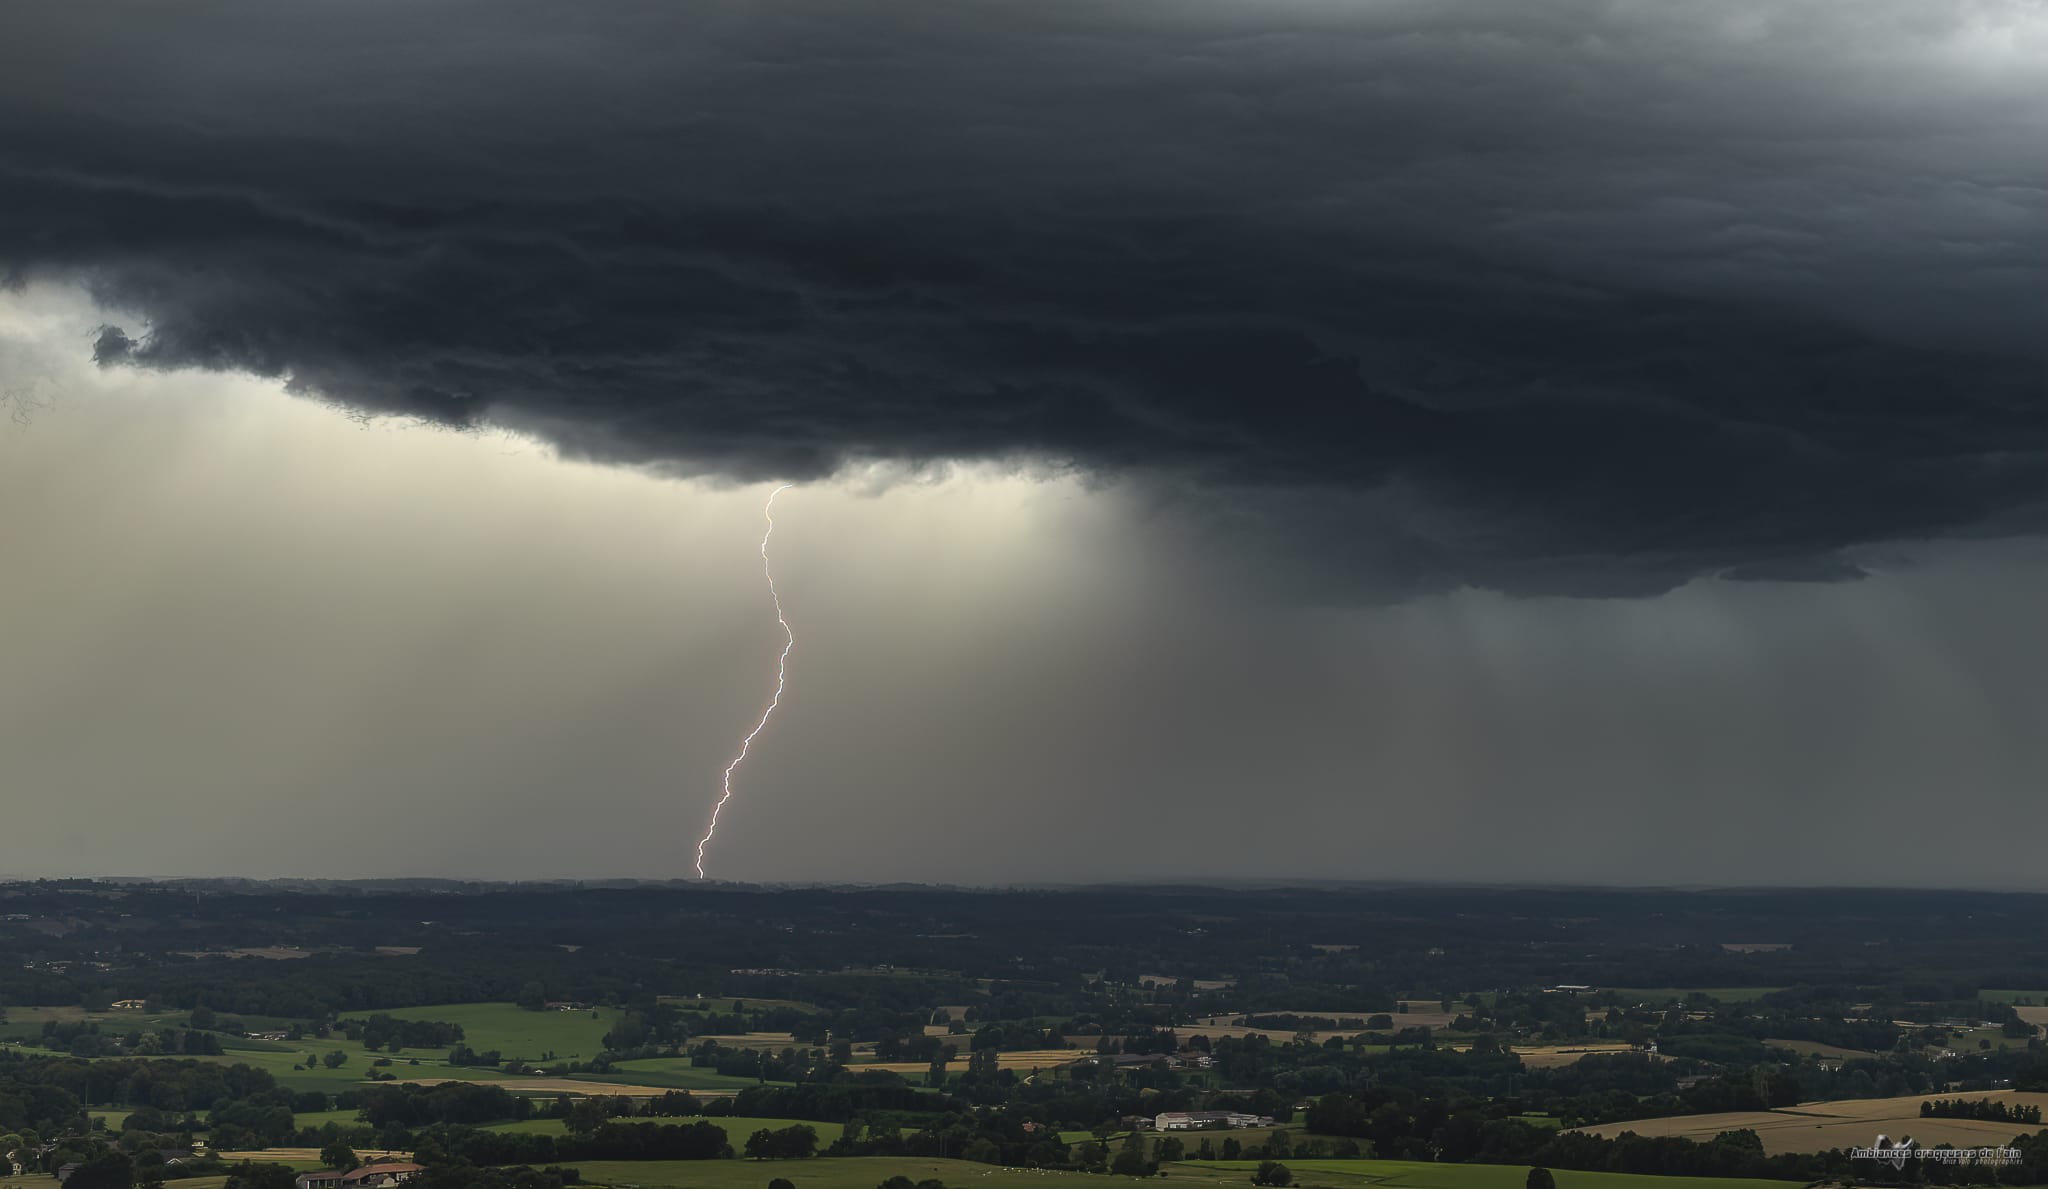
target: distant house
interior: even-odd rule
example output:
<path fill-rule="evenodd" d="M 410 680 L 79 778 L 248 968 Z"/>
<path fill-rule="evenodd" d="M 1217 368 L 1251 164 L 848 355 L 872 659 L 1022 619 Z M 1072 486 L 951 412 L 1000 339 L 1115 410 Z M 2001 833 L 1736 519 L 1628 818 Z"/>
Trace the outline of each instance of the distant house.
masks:
<path fill-rule="evenodd" d="M 1161 1112 L 1154 1117 L 1154 1129 L 1161 1131 L 1174 1131 L 1273 1126 L 1273 1117 L 1230 1111 L 1197 1111 L 1193 1112 Z"/>
<path fill-rule="evenodd" d="M 114 1001 L 111 1006 L 116 1010 L 143 1010 L 146 1006 L 146 1001 L 138 998 L 129 998 Z"/>
<path fill-rule="evenodd" d="M 562 1012 L 571 1012 L 583 1010 L 586 1005 L 572 1001 L 546 1001 L 543 1006 L 546 1010 Z"/>

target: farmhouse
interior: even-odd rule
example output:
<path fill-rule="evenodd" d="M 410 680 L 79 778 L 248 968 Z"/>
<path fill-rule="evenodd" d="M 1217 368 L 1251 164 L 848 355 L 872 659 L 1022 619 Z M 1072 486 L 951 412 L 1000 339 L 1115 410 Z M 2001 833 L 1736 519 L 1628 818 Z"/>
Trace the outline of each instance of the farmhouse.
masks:
<path fill-rule="evenodd" d="M 1196 1111 L 1192 1112 L 1161 1112 L 1154 1118 L 1154 1128 L 1159 1131 L 1173 1131 L 1272 1126 L 1274 1121 L 1271 1116 L 1262 1116 L 1230 1111 Z"/>
<path fill-rule="evenodd" d="M 302 1173 L 293 1180 L 298 1189 L 384 1189 L 412 1181 L 423 1169 L 417 1164 L 397 1162 L 383 1162 L 365 1165 L 348 1172 L 326 1169 Z"/>
<path fill-rule="evenodd" d="M 137 998 L 115 1000 L 111 1005 L 114 1010 L 143 1010 L 146 1006 L 146 1000 Z"/>

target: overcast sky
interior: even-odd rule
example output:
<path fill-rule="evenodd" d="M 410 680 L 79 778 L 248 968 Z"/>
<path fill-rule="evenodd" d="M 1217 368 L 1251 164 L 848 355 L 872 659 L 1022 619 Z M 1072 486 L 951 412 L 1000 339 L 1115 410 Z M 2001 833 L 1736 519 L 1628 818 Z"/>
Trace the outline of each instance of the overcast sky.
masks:
<path fill-rule="evenodd" d="M 725 879 L 1031 881 L 1211 876 L 2037 885 L 2048 816 L 2048 336 L 2048 7 L 2035 0 L 1729 0 L 1711 5 L 1544 0 L 989 0 L 575 5 L 219 2 L 180 7 L 17 5 L 0 65 L 0 763 L 0 873 L 685 876 L 726 760 L 765 705 L 781 640 L 758 568 L 762 499 L 780 481 L 774 565 L 797 640 L 786 698 L 740 775 L 709 864 Z"/>

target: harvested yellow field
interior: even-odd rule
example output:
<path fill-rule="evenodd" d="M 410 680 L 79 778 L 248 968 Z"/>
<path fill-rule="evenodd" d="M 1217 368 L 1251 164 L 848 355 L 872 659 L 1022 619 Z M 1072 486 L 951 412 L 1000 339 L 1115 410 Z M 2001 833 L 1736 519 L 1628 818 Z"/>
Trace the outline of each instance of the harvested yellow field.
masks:
<path fill-rule="evenodd" d="M 2023 1021 L 2039 1026 L 2048 1026 L 2048 1006 L 2016 1006 L 2014 1010 Z"/>
<path fill-rule="evenodd" d="M 1572 1064 L 1588 1056 L 1621 1054 L 1633 1051 L 1628 1044 L 1594 1044 L 1514 1046 L 1513 1050 L 1525 1066 L 1531 1068 L 1553 1068 Z"/>
<path fill-rule="evenodd" d="M 313 1147 L 275 1147 L 266 1149 L 226 1151 L 215 1153 L 223 1159 L 230 1161 L 319 1163 L 321 1149 Z M 412 1153 L 407 1151 L 358 1149 L 357 1156 L 366 1163 L 382 1160 L 410 1161 Z"/>
<path fill-rule="evenodd" d="M 1896 1139 L 1910 1136 L 1926 1147 L 1946 1143 L 1961 1147 L 1997 1146 L 2038 1129 L 2027 1125 L 1960 1119 L 1921 1119 L 1919 1103 L 1939 1095 L 1811 1103 L 1774 1111 L 1678 1116 L 1602 1125 L 1579 1130 L 1609 1138 L 1629 1131 L 1645 1137 L 1677 1136 L 1706 1141 L 1723 1131 L 1749 1129 L 1758 1133 L 1768 1154 L 1801 1153 L 1869 1146 L 1880 1132 Z M 2048 1108 L 2048 1093 L 2004 1091 L 1952 1093 L 1944 1096 L 1994 1100 Z"/>
<path fill-rule="evenodd" d="M 1875 1058 L 1876 1054 L 1867 1051 L 1845 1048 L 1812 1041 L 1777 1039 L 1765 1039 L 1766 1046 L 1781 1048 L 1800 1054 L 1847 1060 Z"/>
<path fill-rule="evenodd" d="M 758 1048 L 779 1049 L 787 1047 L 814 1047 L 807 1044 L 799 1046 L 792 1034 L 787 1032 L 750 1032 L 745 1034 L 705 1035 L 697 1037 L 692 1041 L 715 1040 L 721 1047 L 736 1048 Z"/>

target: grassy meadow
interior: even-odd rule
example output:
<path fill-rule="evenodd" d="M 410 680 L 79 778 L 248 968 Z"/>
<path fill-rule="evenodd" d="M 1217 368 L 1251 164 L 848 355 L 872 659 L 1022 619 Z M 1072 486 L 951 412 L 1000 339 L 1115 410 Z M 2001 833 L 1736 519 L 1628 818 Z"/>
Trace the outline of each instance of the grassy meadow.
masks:
<path fill-rule="evenodd" d="M 383 1012 L 397 1019 L 432 1020 L 460 1025 L 464 1031 L 464 1043 L 477 1052 L 496 1050 L 505 1056 L 540 1062 L 544 1053 L 552 1053 L 552 1060 L 589 1060 L 602 1052 L 601 1038 L 614 1027 L 624 1013 L 614 1008 L 590 1008 L 574 1011 L 529 1011 L 510 1003 L 469 1003 L 393 1009 Z M 358 1013 L 346 1018 L 365 1018 L 372 1013 Z"/>
<path fill-rule="evenodd" d="M 224 1064 L 244 1064 L 270 1072 L 282 1086 L 295 1090 L 336 1092 L 362 1083 L 371 1069 L 380 1069 L 400 1080 L 415 1078 L 496 1082 L 512 1077 L 495 1068 L 446 1065 L 446 1048 L 410 1048 L 397 1053 L 373 1051 L 337 1032 L 325 1038 L 307 1037 L 297 1041 L 267 1041 L 216 1032 L 224 1053 L 197 1059 Z M 509 1003 L 466 1003 L 395 1009 L 384 1013 L 400 1019 L 437 1020 L 461 1025 L 465 1044 L 478 1052 L 497 1050 L 505 1057 L 534 1062 L 586 1060 L 602 1051 L 601 1040 L 623 1013 L 613 1008 L 534 1012 Z M 98 1023 L 103 1032 L 116 1034 L 189 1026 L 190 1012 L 86 1011 L 78 1006 L 59 1007 L 8 1007 L 0 1027 L 0 1042 L 28 1044 L 31 1052 L 44 1051 L 29 1043 L 39 1038 L 45 1021 Z M 652 1080 L 628 1076 L 609 1076 L 609 1083 L 709 1090 L 730 1089 L 753 1083 L 700 1070 Z M 254 1030 L 282 1029 L 289 1021 L 242 1016 L 245 1027 Z M 336 1050 L 347 1055 L 341 1067 L 329 1069 L 319 1058 Z M 361 1019 L 377 1013 L 361 1012 L 343 1017 Z M 593 1084 L 590 1092 L 605 1093 L 603 1085 Z"/>
<path fill-rule="evenodd" d="M 1684 1000 L 1694 993 L 1702 993 L 1722 1003 L 1741 1003 L 1754 1001 L 1765 995 L 1785 989 L 1775 986 L 1757 987 L 1671 987 L 1649 988 L 1598 988 L 1625 997 L 1631 997 L 1641 1002 L 1659 1004 Z"/>

